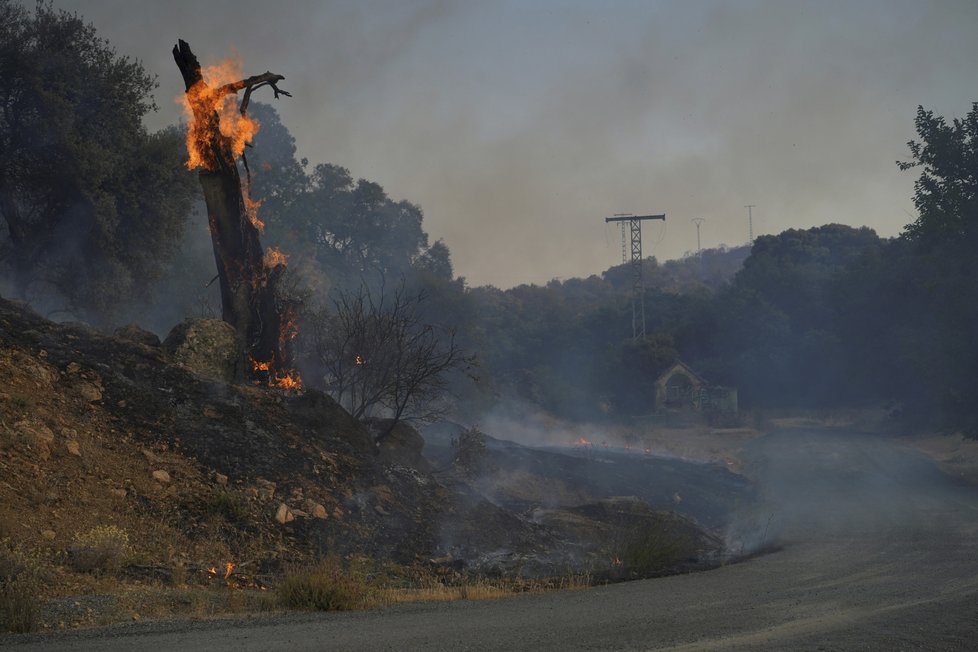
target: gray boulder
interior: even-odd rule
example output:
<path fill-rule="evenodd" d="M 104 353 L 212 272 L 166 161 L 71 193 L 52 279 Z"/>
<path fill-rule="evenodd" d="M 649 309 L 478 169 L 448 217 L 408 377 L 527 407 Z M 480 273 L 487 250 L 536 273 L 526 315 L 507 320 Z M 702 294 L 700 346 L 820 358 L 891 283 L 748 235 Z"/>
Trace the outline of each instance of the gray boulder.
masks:
<path fill-rule="evenodd" d="M 174 327 L 163 342 L 163 348 L 173 361 L 189 369 L 198 375 L 214 380 L 229 382 L 241 377 L 241 352 L 234 328 L 224 321 L 207 319 L 188 319 Z"/>

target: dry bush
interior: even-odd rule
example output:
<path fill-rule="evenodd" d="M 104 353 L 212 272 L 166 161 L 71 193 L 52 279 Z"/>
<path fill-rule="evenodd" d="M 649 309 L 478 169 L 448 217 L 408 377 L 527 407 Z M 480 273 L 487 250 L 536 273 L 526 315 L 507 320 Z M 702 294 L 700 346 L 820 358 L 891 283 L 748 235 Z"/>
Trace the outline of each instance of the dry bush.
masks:
<path fill-rule="evenodd" d="M 42 593 L 45 572 L 44 567 L 39 559 L 10 546 L 9 541 L 0 541 L 0 629 L 17 633 L 29 632 L 37 628 L 43 602 Z"/>
<path fill-rule="evenodd" d="M 206 506 L 209 513 L 223 517 L 229 524 L 242 524 L 248 520 L 249 512 L 248 503 L 240 493 L 222 487 L 214 490 L 209 499 Z"/>
<path fill-rule="evenodd" d="M 635 578 L 653 576 L 669 570 L 684 560 L 696 556 L 696 543 L 689 533 L 677 527 L 670 527 L 668 520 L 655 524 L 643 524 L 629 528 L 622 532 L 615 548 L 614 556 L 624 576 Z"/>
<path fill-rule="evenodd" d="M 310 570 L 292 572 L 287 575 L 277 589 L 277 595 L 281 606 L 290 609 L 329 611 L 339 611 L 360 609 L 366 606 L 368 587 L 363 578 L 346 572 L 339 561 L 329 557 Z"/>
<path fill-rule="evenodd" d="M 97 574 L 105 572 L 117 572 L 131 553 L 127 531 L 115 526 L 98 526 L 86 532 L 76 535 L 72 544 L 69 548 L 69 559 L 71 567 L 76 571 Z"/>

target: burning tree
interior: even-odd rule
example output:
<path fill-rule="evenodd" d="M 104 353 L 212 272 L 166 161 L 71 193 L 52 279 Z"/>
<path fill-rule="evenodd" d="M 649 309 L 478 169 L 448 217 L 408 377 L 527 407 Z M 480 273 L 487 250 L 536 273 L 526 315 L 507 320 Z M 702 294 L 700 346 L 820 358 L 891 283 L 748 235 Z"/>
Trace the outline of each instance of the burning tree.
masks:
<path fill-rule="evenodd" d="M 296 334 L 294 303 L 283 299 L 278 291 L 286 266 L 285 256 L 273 247 L 263 251 L 259 236 L 264 226 L 257 216 L 258 203 L 250 199 L 250 172 L 243 154 L 245 146 L 257 131 L 259 125 L 248 117 L 247 110 L 252 92 L 261 87 L 271 87 L 277 99 L 280 95 L 291 96 L 276 85 L 285 77 L 269 72 L 242 79 L 233 64 L 203 69 L 186 42 L 180 40 L 172 52 L 186 85 L 186 104 L 190 119 L 187 133 L 188 169 L 200 169 L 199 177 L 206 204 L 222 299 L 222 317 L 235 328 L 245 356 L 245 374 L 254 380 L 291 388 L 302 386 L 293 369 L 294 356 L 290 343 Z M 236 161 L 243 160 L 247 182 L 243 184 Z M 244 91 L 240 105 L 236 105 L 237 93 Z"/>

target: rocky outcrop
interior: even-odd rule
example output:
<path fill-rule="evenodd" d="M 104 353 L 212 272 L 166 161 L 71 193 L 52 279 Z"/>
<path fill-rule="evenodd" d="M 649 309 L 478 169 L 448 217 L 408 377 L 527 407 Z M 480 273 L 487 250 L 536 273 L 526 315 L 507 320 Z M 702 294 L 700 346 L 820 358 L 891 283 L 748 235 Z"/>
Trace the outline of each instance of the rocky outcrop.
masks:
<path fill-rule="evenodd" d="M 234 329 L 230 324 L 220 320 L 188 319 L 173 328 L 163 343 L 163 348 L 172 361 L 185 367 L 203 377 L 219 381 L 230 382 L 242 376 L 241 361 L 241 352 Z"/>

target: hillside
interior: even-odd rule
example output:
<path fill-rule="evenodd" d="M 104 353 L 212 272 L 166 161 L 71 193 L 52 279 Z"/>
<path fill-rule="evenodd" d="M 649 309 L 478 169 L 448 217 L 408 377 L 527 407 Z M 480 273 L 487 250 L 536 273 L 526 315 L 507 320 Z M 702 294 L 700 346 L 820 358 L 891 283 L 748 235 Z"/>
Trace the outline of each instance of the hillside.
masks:
<path fill-rule="evenodd" d="M 294 392 L 215 381 L 175 362 L 152 335 L 132 326 L 108 337 L 79 324 L 50 323 L 22 305 L 0 300 L 0 371 L 6 380 L 0 393 L 0 536 L 7 550 L 26 552 L 43 568 L 44 627 L 89 624 L 129 617 L 226 609 L 227 595 L 206 608 L 185 596 L 187 589 L 233 586 L 254 590 L 254 596 L 238 601 L 270 604 L 264 590 L 275 588 L 285 574 L 331 557 L 348 561 L 361 557 L 442 576 L 548 576 L 585 572 L 624 577 L 611 546 L 626 528 L 652 528 L 683 538 L 682 553 L 654 570 L 658 573 L 716 564 L 722 544 L 688 518 L 655 511 L 641 499 L 619 499 L 582 488 L 574 504 L 549 505 L 545 518 L 524 501 L 517 508 L 493 498 L 492 490 L 450 462 L 435 472 L 421 454 L 422 439 L 409 427 L 384 450 L 376 452 L 369 433 L 328 397 L 314 391 Z M 111 545 L 112 536 L 128 538 L 129 549 L 117 559 L 91 561 L 90 556 Z M 524 475 L 542 497 L 551 492 L 547 474 L 528 470 Z"/>
<path fill-rule="evenodd" d="M 435 514 L 445 509 L 445 491 L 406 466 L 378 464 L 367 433 L 329 398 L 310 392 L 299 394 L 214 382 L 168 362 L 162 349 L 116 337 L 104 337 L 80 325 L 53 325 L 17 304 L 2 302 L 0 306 L 0 370 L 6 379 L 0 394 L 0 466 L 0 536 L 15 546 L 34 549 L 53 566 L 52 594 L 90 590 L 94 580 L 86 574 L 71 573 L 68 555 L 75 537 L 101 526 L 116 526 L 128 533 L 137 574 L 160 580 L 209 575 L 207 569 L 235 564 L 235 573 L 256 578 L 273 575 L 288 565 L 309 561 L 323 554 L 356 552 L 407 561 L 433 548 Z"/>

